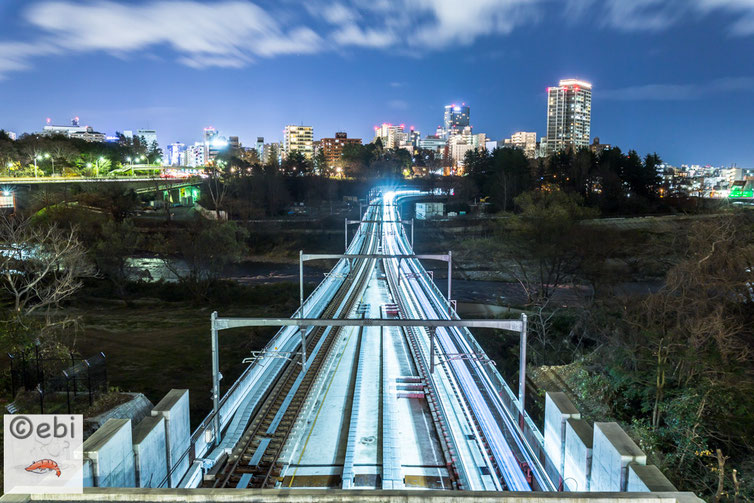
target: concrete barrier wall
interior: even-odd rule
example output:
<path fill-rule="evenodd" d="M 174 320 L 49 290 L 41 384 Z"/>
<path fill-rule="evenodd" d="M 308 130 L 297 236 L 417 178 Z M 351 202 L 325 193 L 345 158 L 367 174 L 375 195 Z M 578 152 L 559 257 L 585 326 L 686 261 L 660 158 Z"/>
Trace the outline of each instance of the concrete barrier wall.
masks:
<path fill-rule="evenodd" d="M 135 465 L 136 487 L 158 487 L 166 478 L 168 473 L 166 432 L 164 416 L 151 416 L 143 419 L 133 431 L 133 448 Z"/>
<path fill-rule="evenodd" d="M 580 419 L 580 413 L 563 392 L 546 392 L 544 436 L 544 446 L 545 452 L 552 464 L 557 470 L 558 474 L 563 475 L 564 471 L 565 436 L 566 430 L 565 425 L 567 419 L 571 418 L 576 419 Z"/>
<path fill-rule="evenodd" d="M 594 430 L 592 468 L 590 488 L 591 491 L 626 491 L 628 480 L 628 464 L 633 463 L 641 465 L 646 465 L 646 456 L 616 422 L 599 423 L 594 423 Z"/>
<path fill-rule="evenodd" d="M 565 490 L 572 491 L 589 491 L 591 472 L 593 437 L 593 429 L 586 420 L 569 418 L 566 422 L 565 441 L 565 458 L 563 475 Z"/>
<path fill-rule="evenodd" d="M 628 477 L 627 492 L 660 492 L 675 491 L 676 489 L 672 483 L 668 480 L 656 466 L 652 465 L 641 465 L 631 463 L 628 468 Z"/>
<path fill-rule="evenodd" d="M 135 472 L 134 457 L 132 447 L 132 440 L 131 421 L 127 419 L 109 419 L 106 423 L 90 436 L 83 444 L 83 456 L 85 461 L 89 460 L 91 464 L 91 482 L 94 487 L 135 487 Z"/>
<path fill-rule="evenodd" d="M 556 481 L 558 477 L 564 491 L 581 492 L 673 492 L 675 488 L 655 465 L 646 466 L 646 456 L 619 425 L 613 422 L 597 422 L 592 428 L 587 421 L 581 419 L 578 411 L 563 392 L 546 392 L 544 442 L 546 454 L 553 467 L 559 471 L 553 475 Z"/>
<path fill-rule="evenodd" d="M 189 467 L 189 457 L 185 455 L 190 446 L 190 439 L 191 435 L 189 413 L 189 391 L 185 389 L 173 389 L 156 405 L 151 414 L 156 417 L 161 417 L 165 418 L 166 444 L 168 459 L 168 471 L 172 470 L 169 480 L 169 487 L 176 487 Z"/>

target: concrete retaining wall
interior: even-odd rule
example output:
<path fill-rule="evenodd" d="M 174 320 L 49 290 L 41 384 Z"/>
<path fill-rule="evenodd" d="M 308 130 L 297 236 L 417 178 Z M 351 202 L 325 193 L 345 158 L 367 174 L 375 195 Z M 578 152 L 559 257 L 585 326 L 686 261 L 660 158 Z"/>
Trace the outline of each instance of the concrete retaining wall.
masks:
<path fill-rule="evenodd" d="M 557 476 L 565 491 L 584 492 L 659 492 L 676 491 L 674 487 L 655 466 L 646 466 L 646 455 L 641 450 L 618 424 L 613 422 L 596 422 L 593 428 L 585 421 L 581 419 L 578 411 L 564 393 L 552 393 L 546 392 L 544 437 L 546 454 L 554 467 L 558 467 Z"/>
<path fill-rule="evenodd" d="M 642 465 L 646 465 L 646 456 L 616 422 L 601 423 L 597 422 L 594 426 L 592 469 L 590 491 L 626 491 L 628 480 L 628 465 L 633 462 Z"/>
<path fill-rule="evenodd" d="M 572 491 L 589 491 L 591 473 L 593 434 L 593 429 L 586 420 L 569 418 L 566 422 L 565 443 L 565 458 L 563 475 L 565 490 Z"/>
<path fill-rule="evenodd" d="M 83 445 L 83 454 L 84 460 L 89 460 L 91 464 L 91 485 L 98 487 L 135 487 L 135 477 L 134 458 L 132 448 L 131 421 L 127 419 L 109 419 L 106 423 L 87 439 Z"/>
<path fill-rule="evenodd" d="M 171 390 L 132 431 L 131 419 L 110 418 L 83 443 L 84 471 L 84 487 L 144 487 L 148 488 L 165 487 L 176 487 L 189 468 L 189 458 L 186 454 L 190 444 L 189 399 L 188 390 Z M 143 401 L 138 399 L 132 407 L 140 408 Z M 168 481 L 168 473 L 175 467 Z"/>
<path fill-rule="evenodd" d="M 166 479 L 168 472 L 165 420 L 163 416 L 152 416 L 144 418 L 134 430 L 133 447 L 136 475 L 136 487 L 159 487 L 162 481 Z"/>
<path fill-rule="evenodd" d="M 627 491 L 632 492 L 651 492 L 674 491 L 675 487 L 662 473 L 655 465 L 640 465 L 630 464 L 628 468 L 628 482 Z"/>
<path fill-rule="evenodd" d="M 152 416 L 165 418 L 166 444 L 168 456 L 168 470 L 172 472 L 169 481 L 169 487 L 176 487 L 189 467 L 189 458 L 184 455 L 189 448 L 191 435 L 189 413 L 189 391 L 185 389 L 173 389 L 157 404 L 151 412 Z"/>
<path fill-rule="evenodd" d="M 563 392 L 548 392 L 546 396 L 544 434 L 544 446 L 546 454 L 561 476 L 564 472 L 565 435 L 566 431 L 565 425 L 567 419 L 571 418 L 576 419 L 580 419 L 580 413 Z"/>

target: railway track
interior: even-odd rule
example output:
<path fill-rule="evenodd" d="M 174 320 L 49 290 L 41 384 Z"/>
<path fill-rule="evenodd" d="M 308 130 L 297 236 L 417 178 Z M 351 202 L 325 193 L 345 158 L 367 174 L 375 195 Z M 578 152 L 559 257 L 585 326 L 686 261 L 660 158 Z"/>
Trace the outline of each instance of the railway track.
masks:
<path fill-rule="evenodd" d="M 287 364 L 256 411 L 240 442 L 240 446 L 233 451 L 225 464 L 216 474 L 213 480 L 205 481 L 205 487 L 226 488 L 258 488 L 273 487 L 280 482 L 282 466 L 279 462 L 281 453 L 322 365 L 326 361 L 333 343 L 337 339 L 340 329 L 332 327 L 319 327 L 309 333 L 307 340 L 307 354 L 314 355 L 308 366 L 307 372 L 303 374 L 300 355 Z M 368 280 L 370 267 L 366 264 L 374 259 L 360 259 L 353 262 L 351 270 L 334 297 L 322 314 L 324 318 L 346 317 L 358 301 L 358 296 L 353 294 L 363 288 Z M 363 253 L 374 252 L 375 246 L 371 238 L 365 242 Z M 369 224 L 371 229 L 376 224 Z"/>

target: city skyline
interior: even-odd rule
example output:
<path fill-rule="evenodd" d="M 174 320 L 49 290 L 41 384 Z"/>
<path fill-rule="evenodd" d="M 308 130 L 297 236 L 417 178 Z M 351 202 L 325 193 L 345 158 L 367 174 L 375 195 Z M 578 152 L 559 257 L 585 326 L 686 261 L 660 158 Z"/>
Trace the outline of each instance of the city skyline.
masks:
<path fill-rule="evenodd" d="M 210 125 L 250 146 L 258 135 L 279 142 L 286 124 L 312 125 L 316 138 L 330 137 L 339 130 L 368 141 L 374 126 L 386 122 L 412 124 L 426 136 L 442 124 L 444 105 L 464 102 L 472 107 L 474 129 L 497 141 L 523 130 L 546 136 L 547 88 L 568 77 L 594 83 L 591 136 L 624 149 L 658 153 L 669 163 L 754 166 L 754 146 L 751 142 L 754 77 L 746 64 L 754 48 L 754 8 L 732 1 L 654 1 L 631 7 L 616 1 L 481 1 L 449 17 L 441 2 L 420 2 L 413 6 L 396 1 L 378 3 L 409 9 L 404 26 L 390 26 L 379 5 L 367 10 L 360 2 L 311 5 L 297 13 L 292 1 L 276 5 L 246 2 L 214 2 L 208 14 L 197 1 L 178 4 L 149 0 L 127 8 L 124 3 L 45 1 L 0 6 L 9 28 L 0 40 L 0 91 L 7 97 L 0 110 L 0 127 L 17 133 L 40 131 L 47 116 L 62 125 L 75 115 L 99 131 L 156 129 L 162 146 L 178 141 L 188 144 L 198 140 L 202 129 Z M 221 26 L 230 33 L 190 37 L 197 15 L 219 16 L 234 12 L 236 24 Z M 272 45 L 264 52 L 251 54 L 237 48 L 249 38 Z M 118 26 L 146 22 L 138 40 L 129 39 Z M 566 39 L 574 50 L 553 56 L 553 43 Z M 153 19 L 172 19 L 172 29 L 152 28 Z M 433 69 L 449 62 L 448 78 L 437 78 Z M 89 15 L 97 15 L 98 29 L 83 29 Z M 443 44 L 433 42 L 432 32 L 441 29 Z M 404 34 L 416 27 L 417 37 L 409 41 Z M 56 19 L 76 19 L 69 27 Z M 715 57 L 722 49 L 732 57 Z"/>

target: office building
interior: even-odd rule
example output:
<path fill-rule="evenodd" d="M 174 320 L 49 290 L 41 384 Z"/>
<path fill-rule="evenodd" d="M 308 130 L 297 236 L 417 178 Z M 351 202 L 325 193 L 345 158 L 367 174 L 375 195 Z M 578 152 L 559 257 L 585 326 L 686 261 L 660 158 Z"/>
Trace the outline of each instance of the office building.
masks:
<path fill-rule="evenodd" d="M 314 154 L 313 137 L 313 128 L 310 126 L 303 126 L 289 125 L 285 127 L 284 133 L 283 152 L 287 157 L 292 151 L 297 151 L 303 154 L 305 158 L 311 160 Z"/>
<path fill-rule="evenodd" d="M 255 149 L 260 160 L 263 159 L 264 147 L 264 137 L 257 137 L 255 148 Z"/>
<path fill-rule="evenodd" d="M 238 136 L 229 136 L 228 139 L 228 147 L 229 147 L 231 151 L 235 151 L 238 152 L 241 148 L 241 144 Z"/>
<path fill-rule="evenodd" d="M 405 125 L 393 125 L 389 123 L 384 123 L 380 126 L 375 126 L 375 137 L 373 142 L 380 138 L 384 149 L 394 149 L 399 148 L 401 144 L 405 143 L 407 139 L 407 135 L 404 131 Z"/>
<path fill-rule="evenodd" d="M 334 138 L 322 138 L 320 145 L 326 159 L 328 167 L 333 167 L 340 158 L 344 147 L 349 144 L 362 144 L 362 138 L 348 138 L 346 132 L 336 132 Z"/>
<path fill-rule="evenodd" d="M 587 82 L 571 79 L 559 81 L 559 86 L 548 88 L 547 121 L 547 153 L 551 154 L 571 148 L 576 149 L 589 147 L 591 131 L 592 85 Z"/>
<path fill-rule="evenodd" d="M 436 153 L 441 153 L 445 148 L 447 144 L 446 140 L 440 136 L 436 135 L 430 135 L 421 140 L 420 141 L 420 148 L 432 151 Z"/>
<path fill-rule="evenodd" d="M 140 143 L 148 149 L 151 149 L 153 145 L 157 145 L 157 135 L 155 130 L 151 129 L 137 129 L 137 136 L 139 139 Z"/>
<path fill-rule="evenodd" d="M 536 132 L 516 132 L 511 137 L 504 140 L 504 145 L 517 148 L 523 150 L 526 157 L 532 159 L 536 157 L 537 151 L 537 137 Z"/>
<path fill-rule="evenodd" d="M 201 167 L 206 165 L 206 144 L 203 142 L 195 142 L 194 145 L 191 145 L 186 148 L 186 165 L 193 167 Z"/>
<path fill-rule="evenodd" d="M 88 126 L 80 126 L 78 117 L 76 117 L 71 120 L 71 126 L 55 125 L 50 124 L 50 119 L 47 119 L 47 125 L 44 126 L 42 134 L 47 136 L 56 135 L 63 135 L 72 138 L 81 139 L 90 142 L 104 142 L 106 138 L 105 134 L 94 131 L 92 127 Z"/>
<path fill-rule="evenodd" d="M 167 145 L 167 164 L 173 166 L 183 166 L 187 165 L 187 150 L 185 144 L 178 142 Z"/>
<path fill-rule="evenodd" d="M 589 147 L 594 154 L 599 155 L 606 150 L 609 150 L 613 147 L 609 144 L 602 144 L 599 137 L 595 137 L 593 141 Z"/>
<path fill-rule="evenodd" d="M 445 106 L 443 128 L 443 135 L 447 138 L 455 134 L 459 134 L 466 127 L 470 126 L 470 107 L 465 105 L 465 103 L 460 106 L 454 104 Z"/>
<path fill-rule="evenodd" d="M 271 143 L 263 144 L 263 151 L 261 159 L 264 164 L 268 164 L 275 160 L 280 163 L 282 159 L 282 145 L 278 142 Z"/>
<path fill-rule="evenodd" d="M 210 126 L 203 129 L 204 147 L 204 162 L 209 163 L 214 161 L 219 153 L 229 147 L 229 142 L 227 138 L 220 135 L 214 127 Z"/>
<path fill-rule="evenodd" d="M 452 135 L 448 140 L 448 148 L 449 154 L 455 166 L 463 167 L 465 158 L 467 152 L 474 150 L 480 151 L 486 149 L 487 138 L 484 133 L 478 134 L 473 134 L 471 126 L 466 126 L 460 133 Z"/>

